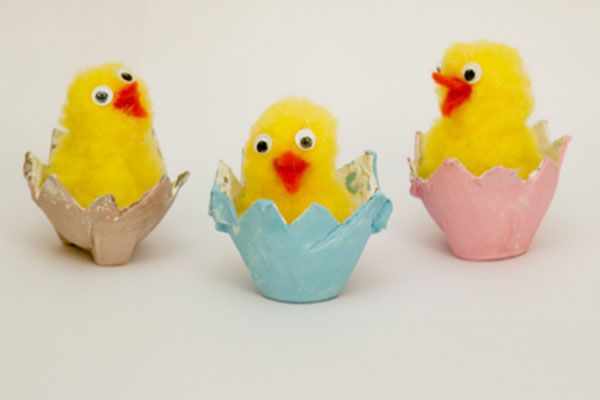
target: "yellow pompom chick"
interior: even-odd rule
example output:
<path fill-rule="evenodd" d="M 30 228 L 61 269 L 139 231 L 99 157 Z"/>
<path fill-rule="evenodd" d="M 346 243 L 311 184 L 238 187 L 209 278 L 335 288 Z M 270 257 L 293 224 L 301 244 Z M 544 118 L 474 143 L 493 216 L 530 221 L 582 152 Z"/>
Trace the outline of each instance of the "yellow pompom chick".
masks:
<path fill-rule="evenodd" d="M 274 104 L 265 111 L 251 129 L 250 138 L 244 149 L 244 160 L 242 168 L 244 189 L 235 200 L 238 215 L 242 215 L 250 206 L 260 199 L 271 199 L 275 204 L 287 223 L 291 223 L 315 202 L 328 209 L 340 223 L 352 214 L 357 207 L 338 175 L 335 165 L 335 159 L 338 151 L 336 134 L 337 121 L 326 109 L 303 98 L 288 97 Z"/>
<path fill-rule="evenodd" d="M 516 49 L 504 44 L 485 41 L 470 43 L 457 43 L 446 50 L 441 65 L 433 75 L 435 82 L 439 84 L 438 91 L 440 98 L 442 115 L 424 137 L 417 169 L 418 175 L 426 180 L 448 158 L 456 158 L 476 177 L 496 166 L 519 170 L 519 176 L 524 179 L 541 164 L 542 156 L 538 150 L 536 137 L 526 121 L 534 106 L 534 100 L 530 88 L 530 81 L 524 69 L 521 57 Z"/>
<path fill-rule="evenodd" d="M 81 71 L 69 87 L 66 102 L 63 107 L 63 113 L 59 122 L 64 131 L 51 151 L 47 174 L 54 174 L 84 209 L 100 196 L 113 194 L 119 208 L 129 206 L 140 199 L 142 195 L 156 184 L 166 170 L 153 131 L 151 105 L 146 84 L 121 63 L 109 63 Z"/>

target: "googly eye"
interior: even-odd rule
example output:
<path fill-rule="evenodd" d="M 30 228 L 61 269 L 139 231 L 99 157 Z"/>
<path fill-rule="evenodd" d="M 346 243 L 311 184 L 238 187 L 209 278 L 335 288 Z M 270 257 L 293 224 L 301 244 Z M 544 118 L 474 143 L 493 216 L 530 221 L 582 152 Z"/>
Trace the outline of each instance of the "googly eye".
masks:
<path fill-rule="evenodd" d="M 91 95 L 92 99 L 97 105 L 104 106 L 110 104 L 113 98 L 113 92 L 107 85 L 102 85 L 97 87 L 93 90 Z"/>
<path fill-rule="evenodd" d="M 131 73 L 127 70 L 123 68 L 121 69 L 119 69 L 119 71 L 117 73 L 120 79 L 126 82 L 130 83 L 134 81 L 135 79 Z"/>
<path fill-rule="evenodd" d="M 476 62 L 472 62 L 465 65 L 462 69 L 462 75 L 465 81 L 469 83 L 469 84 L 473 84 L 477 82 L 481 79 L 482 74 L 482 70 L 480 66 Z"/>
<path fill-rule="evenodd" d="M 257 153 L 262 154 L 267 154 L 270 150 L 272 146 L 272 140 L 271 136 L 265 133 L 261 133 L 263 134 L 258 135 L 255 140 L 254 143 L 254 148 Z"/>
<path fill-rule="evenodd" d="M 314 133 L 309 129 L 303 129 L 298 131 L 295 138 L 296 143 L 299 148 L 303 150 L 310 150 L 315 146 L 316 142 L 316 137 Z"/>

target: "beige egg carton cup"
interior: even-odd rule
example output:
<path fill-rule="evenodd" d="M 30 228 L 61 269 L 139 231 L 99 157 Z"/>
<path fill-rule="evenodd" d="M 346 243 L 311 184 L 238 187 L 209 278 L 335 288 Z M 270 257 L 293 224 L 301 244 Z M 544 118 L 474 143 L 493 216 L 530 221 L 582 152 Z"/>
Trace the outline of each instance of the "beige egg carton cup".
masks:
<path fill-rule="evenodd" d="M 187 171 L 179 175 L 175 182 L 171 182 L 167 175 L 163 175 L 157 184 L 149 190 L 136 202 L 130 206 L 119 209 L 113 195 L 109 194 L 98 198 L 84 210 L 54 174 L 50 175 L 43 181 L 47 166 L 29 151 L 25 156 L 23 171 L 33 199 L 50 220 L 63 244 L 72 245 L 91 252 L 95 262 L 100 265 L 122 265 L 129 261 L 138 243 L 148 235 L 166 214 L 189 175 Z"/>

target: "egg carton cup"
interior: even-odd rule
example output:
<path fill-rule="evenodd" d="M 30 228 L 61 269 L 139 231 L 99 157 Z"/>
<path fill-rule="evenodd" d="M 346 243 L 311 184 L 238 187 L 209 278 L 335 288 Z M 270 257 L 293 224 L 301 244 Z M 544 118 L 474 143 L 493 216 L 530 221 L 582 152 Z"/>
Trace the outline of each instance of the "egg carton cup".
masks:
<path fill-rule="evenodd" d="M 209 213 L 216 223 L 216 229 L 230 235 L 242 257 L 259 292 L 265 297 L 283 302 L 304 303 L 327 300 L 338 295 L 350 276 L 370 236 L 385 228 L 392 210 L 392 203 L 380 190 L 376 169 L 376 153 L 368 152 L 338 171 L 349 192 L 360 207 L 342 223 L 338 222 L 324 206 L 314 203 L 293 223 L 287 224 L 273 201 L 264 199 L 257 200 L 239 219 L 232 200 L 242 192 L 242 186 L 227 164 L 220 161 L 211 194 Z"/>
<path fill-rule="evenodd" d="M 157 184 L 149 190 L 135 203 L 130 206 L 119 209 L 113 195 L 109 194 L 99 197 L 88 208 L 82 208 L 54 173 L 42 181 L 48 167 L 29 151 L 25 156 L 25 161 L 23 169 L 33 200 L 41 208 L 52 224 L 63 244 L 72 245 L 91 252 L 94 260 L 98 265 L 122 265 L 130 260 L 137 244 L 150 233 L 161 220 L 175 199 L 180 189 L 189 176 L 189 171 L 179 175 L 175 182 L 171 182 L 167 175 L 163 175 Z"/>
<path fill-rule="evenodd" d="M 520 178 L 517 170 L 497 166 L 478 177 L 469 172 L 457 159 L 449 158 L 426 180 L 417 175 L 416 169 L 422 148 L 422 134 L 417 131 L 415 143 L 415 162 L 409 159 L 411 187 L 410 192 L 413 196 L 420 198 L 431 216 L 446 236 L 451 250 L 458 257 L 469 260 L 494 260 L 517 256 L 526 252 L 550 204 L 557 187 L 560 169 L 570 140 L 569 136 L 562 137 L 554 142 L 549 142 L 546 121 L 540 121 L 533 128 L 538 140 L 538 148 L 544 156 L 540 165 L 526 181 Z"/>

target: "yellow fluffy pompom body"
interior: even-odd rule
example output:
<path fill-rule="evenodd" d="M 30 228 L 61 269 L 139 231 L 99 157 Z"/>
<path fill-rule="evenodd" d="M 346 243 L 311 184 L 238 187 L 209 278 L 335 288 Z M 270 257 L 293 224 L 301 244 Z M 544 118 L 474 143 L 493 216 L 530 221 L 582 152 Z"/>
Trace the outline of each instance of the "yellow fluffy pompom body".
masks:
<path fill-rule="evenodd" d="M 121 63 L 109 63 L 81 71 L 70 86 L 60 123 L 65 130 L 55 147 L 51 152 L 48 174 L 56 174 L 60 181 L 83 208 L 87 207 L 98 197 L 109 194 L 113 194 L 119 208 L 129 206 L 140 199 L 143 194 L 154 186 L 166 170 L 152 128 L 151 106 L 147 86 Z"/>
<path fill-rule="evenodd" d="M 476 177 L 496 166 L 519 170 L 519 176 L 524 180 L 541 164 L 542 156 L 538 150 L 536 137 L 526 123 L 534 105 L 529 79 L 517 50 L 504 44 L 485 41 L 471 43 L 456 43 L 446 51 L 441 65 L 433 79 L 439 84 L 438 91 L 443 116 L 436 121 L 430 131 L 424 135 L 417 171 L 419 176 L 426 179 L 448 158 L 456 158 Z"/>
<path fill-rule="evenodd" d="M 251 129 L 250 138 L 244 149 L 244 159 L 242 168 L 244 189 L 235 200 L 238 215 L 242 215 L 250 206 L 260 199 L 268 199 L 274 202 L 287 223 L 291 223 L 315 202 L 328 209 L 340 223 L 351 215 L 357 207 L 338 174 L 335 164 L 337 152 L 337 121 L 326 109 L 302 98 L 289 97 L 278 102 L 268 108 Z"/>

